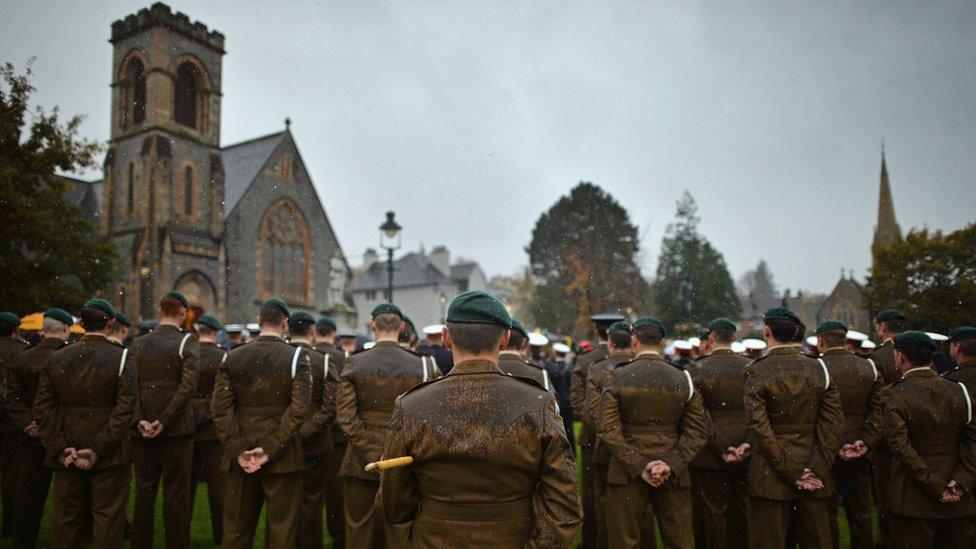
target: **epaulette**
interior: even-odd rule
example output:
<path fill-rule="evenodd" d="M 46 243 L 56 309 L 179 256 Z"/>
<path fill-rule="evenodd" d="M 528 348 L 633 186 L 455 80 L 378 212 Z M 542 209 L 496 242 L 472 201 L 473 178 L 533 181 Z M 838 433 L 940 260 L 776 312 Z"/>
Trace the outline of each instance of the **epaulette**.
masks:
<path fill-rule="evenodd" d="M 640 359 L 637 357 L 635 357 L 631 359 L 620 363 L 615 365 L 614 368 L 618 368 L 631 364 L 635 362 Z"/>
<path fill-rule="evenodd" d="M 418 384 L 409 389 L 396 398 L 397 400 L 422 388 L 431 384 L 438 382 L 447 378 L 447 376 L 442 376 Z"/>
<path fill-rule="evenodd" d="M 517 375 L 509 373 L 504 373 L 502 374 L 512 378 L 532 385 L 544 391 L 548 392 L 545 386 L 533 378 Z"/>
<path fill-rule="evenodd" d="M 947 377 L 948 375 L 960 370 L 960 367 L 956 366 L 956 367 L 941 374 L 942 377 Z"/>
<path fill-rule="evenodd" d="M 811 359 L 816 360 L 820 359 L 820 356 L 812 354 L 812 353 L 805 352 L 801 352 L 800 354 L 806 357 Z"/>
<path fill-rule="evenodd" d="M 121 343 L 110 340 L 106 338 L 106 342 L 107 341 L 111 344 L 120 348 L 125 348 L 125 346 Z"/>
<path fill-rule="evenodd" d="M 766 354 L 752 360 L 750 364 L 755 364 L 763 360 L 772 355 Z"/>

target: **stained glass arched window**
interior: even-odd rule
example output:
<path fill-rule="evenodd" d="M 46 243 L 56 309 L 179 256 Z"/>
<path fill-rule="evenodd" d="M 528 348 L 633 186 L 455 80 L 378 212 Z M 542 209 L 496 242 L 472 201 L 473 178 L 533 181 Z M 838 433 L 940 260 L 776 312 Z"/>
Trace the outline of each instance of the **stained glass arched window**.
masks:
<path fill-rule="evenodd" d="M 308 285 L 308 267 L 310 260 L 310 243 L 307 224 L 300 210 L 291 200 L 285 199 L 274 203 L 266 213 L 261 223 L 260 244 L 261 293 L 263 298 L 277 296 L 296 303 L 303 303 L 307 301 Z"/>
<path fill-rule="evenodd" d="M 176 72 L 174 95 L 174 118 L 177 123 L 192 128 L 196 128 L 200 87 L 197 72 L 191 62 L 185 62 L 179 66 Z"/>

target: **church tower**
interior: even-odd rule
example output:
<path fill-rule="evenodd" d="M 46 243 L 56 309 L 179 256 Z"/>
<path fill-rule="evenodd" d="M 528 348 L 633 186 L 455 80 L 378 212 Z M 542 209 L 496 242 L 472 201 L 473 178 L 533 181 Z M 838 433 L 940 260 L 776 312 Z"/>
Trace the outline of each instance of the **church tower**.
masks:
<path fill-rule="evenodd" d="M 224 217 L 224 176 L 219 147 L 223 35 L 159 3 L 112 23 L 111 137 L 104 165 L 102 208 L 103 229 L 113 238 L 119 252 L 116 304 L 132 319 L 156 317 L 155 307 L 162 294 L 173 288 L 184 292 L 192 304 L 209 313 L 219 314 L 223 307 L 224 279 L 222 236 Z"/>
<path fill-rule="evenodd" d="M 886 164 L 884 149 L 882 146 L 882 156 L 877 223 L 875 229 L 872 247 L 872 259 L 876 254 L 878 249 L 901 241 L 902 237 L 900 228 L 896 220 L 893 201 Z"/>

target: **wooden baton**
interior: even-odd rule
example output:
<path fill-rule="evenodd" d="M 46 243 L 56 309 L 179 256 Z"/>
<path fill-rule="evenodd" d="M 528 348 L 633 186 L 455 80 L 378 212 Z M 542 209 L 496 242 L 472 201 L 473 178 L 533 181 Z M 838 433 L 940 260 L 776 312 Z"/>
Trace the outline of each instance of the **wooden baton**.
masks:
<path fill-rule="evenodd" d="M 366 472 L 382 471 L 384 470 L 408 466 L 412 464 L 414 460 L 414 458 L 410 456 L 406 456 L 383 460 L 367 464 L 365 467 Z"/>

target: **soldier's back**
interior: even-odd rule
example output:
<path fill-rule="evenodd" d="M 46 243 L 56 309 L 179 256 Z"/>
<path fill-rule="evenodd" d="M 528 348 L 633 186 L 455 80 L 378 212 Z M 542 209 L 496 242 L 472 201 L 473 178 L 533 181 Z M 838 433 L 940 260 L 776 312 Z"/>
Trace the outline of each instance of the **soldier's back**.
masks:
<path fill-rule="evenodd" d="M 861 357 L 842 348 L 827 349 L 820 358 L 826 366 L 831 379 L 837 388 L 845 416 L 845 426 L 841 441 L 845 443 L 852 442 L 854 437 L 864 428 L 868 413 L 871 411 L 872 399 L 875 391 L 880 390 L 877 382 L 882 377 L 872 360 Z M 877 429 L 876 425 L 871 428 Z"/>
<path fill-rule="evenodd" d="M 542 385 L 548 390 L 552 391 L 552 385 L 544 368 L 530 362 L 517 353 L 509 352 L 502 352 L 499 356 L 498 368 L 504 373 L 519 377 L 523 377 L 531 379 Z"/>
<path fill-rule="evenodd" d="M 693 466 L 718 469 L 741 468 L 743 464 L 730 465 L 724 462 L 718 452 L 718 448 L 738 447 L 746 439 L 748 424 L 744 403 L 744 379 L 745 369 L 752 361 L 727 349 L 722 349 L 702 358 L 689 369 L 697 390 L 702 397 L 704 406 L 711 416 L 713 428 L 710 435 L 712 444 L 706 445 L 693 462 Z"/>
<path fill-rule="evenodd" d="M 184 373 L 184 358 L 190 353 L 199 353 L 195 335 L 168 324 L 162 324 L 151 332 L 135 338 L 130 347 L 130 352 L 136 362 L 139 400 L 136 419 L 152 421 L 158 419 L 167 411 L 174 414 L 171 421 L 172 425 L 166 425 L 161 437 L 170 437 L 191 434 L 193 430 L 192 412 L 190 406 L 184 406 L 180 409 L 168 410 L 180 386 Z"/>

